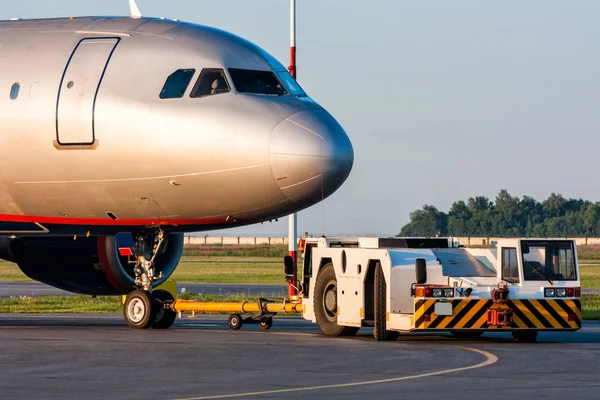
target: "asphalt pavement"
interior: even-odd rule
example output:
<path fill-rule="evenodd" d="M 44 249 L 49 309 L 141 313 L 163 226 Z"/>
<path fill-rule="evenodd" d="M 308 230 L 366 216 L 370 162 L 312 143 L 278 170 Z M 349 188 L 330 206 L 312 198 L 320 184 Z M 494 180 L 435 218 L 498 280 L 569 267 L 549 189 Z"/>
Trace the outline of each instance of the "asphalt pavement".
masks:
<path fill-rule="evenodd" d="M 572 333 L 540 333 L 538 343 L 515 343 L 509 334 L 487 334 L 476 340 L 458 340 L 446 334 L 404 334 L 395 342 L 375 342 L 369 329 L 363 329 L 356 338 L 331 338 L 322 336 L 314 324 L 295 317 L 277 317 L 271 330 L 262 332 L 255 324 L 234 332 L 227 327 L 227 316 L 206 316 L 179 319 L 170 330 L 134 330 L 127 328 L 121 315 L 95 315 L 1 314 L 0 319 L 0 383 L 2 399 L 155 399 L 159 400 L 224 398 L 261 399 L 447 399 L 596 399 L 600 398 L 600 323 L 586 321 L 582 330 Z"/>

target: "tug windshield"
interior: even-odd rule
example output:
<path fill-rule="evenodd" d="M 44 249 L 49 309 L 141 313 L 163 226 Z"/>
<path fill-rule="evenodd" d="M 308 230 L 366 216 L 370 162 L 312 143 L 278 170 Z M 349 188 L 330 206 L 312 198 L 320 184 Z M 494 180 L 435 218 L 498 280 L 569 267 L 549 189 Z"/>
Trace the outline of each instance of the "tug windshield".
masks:
<path fill-rule="evenodd" d="M 573 244 L 571 241 L 522 241 L 521 245 L 523 257 L 523 264 L 524 280 L 535 281 L 557 281 L 577 280 L 574 255 Z"/>

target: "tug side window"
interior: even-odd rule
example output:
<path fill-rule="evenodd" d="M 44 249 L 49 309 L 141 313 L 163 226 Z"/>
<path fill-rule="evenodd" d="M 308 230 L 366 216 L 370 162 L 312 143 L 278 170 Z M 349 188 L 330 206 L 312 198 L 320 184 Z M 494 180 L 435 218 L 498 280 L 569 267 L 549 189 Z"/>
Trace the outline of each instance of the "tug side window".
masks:
<path fill-rule="evenodd" d="M 519 283 L 519 278 L 516 248 L 502 248 L 502 279 L 508 282 L 513 283 Z"/>
<path fill-rule="evenodd" d="M 159 97 L 162 99 L 182 98 L 195 72 L 195 69 L 179 69 L 171 74 L 167 79 L 162 89 Z"/>

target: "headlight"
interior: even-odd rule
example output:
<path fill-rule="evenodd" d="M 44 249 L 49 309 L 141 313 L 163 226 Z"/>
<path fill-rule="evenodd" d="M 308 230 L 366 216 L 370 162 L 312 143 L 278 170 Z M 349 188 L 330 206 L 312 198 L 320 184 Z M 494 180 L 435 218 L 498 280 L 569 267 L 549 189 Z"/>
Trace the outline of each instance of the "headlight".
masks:
<path fill-rule="evenodd" d="M 440 288 L 434 288 L 433 291 L 433 297 L 442 297 L 442 289 Z"/>
<path fill-rule="evenodd" d="M 544 293 L 546 298 L 547 297 L 555 297 L 555 289 L 553 288 L 545 288 Z"/>
<path fill-rule="evenodd" d="M 557 288 L 556 291 L 556 297 L 566 297 L 567 293 L 567 289 L 565 288 Z"/>
<path fill-rule="evenodd" d="M 444 289 L 443 290 L 443 296 L 446 297 L 454 297 L 454 289 L 452 288 L 446 288 Z"/>

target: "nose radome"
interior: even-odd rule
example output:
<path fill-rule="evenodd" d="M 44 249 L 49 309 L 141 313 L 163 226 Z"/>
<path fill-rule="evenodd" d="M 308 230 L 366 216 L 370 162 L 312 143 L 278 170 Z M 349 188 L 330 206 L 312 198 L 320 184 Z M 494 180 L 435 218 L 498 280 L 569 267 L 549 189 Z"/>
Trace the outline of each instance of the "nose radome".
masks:
<path fill-rule="evenodd" d="M 275 180 L 282 191 L 289 199 L 305 207 L 316 203 L 335 192 L 347 178 L 352 168 L 354 157 L 353 149 L 350 141 L 344 130 L 332 116 L 324 110 L 299 111 L 281 122 L 273 129 L 271 141 L 271 164 Z"/>

